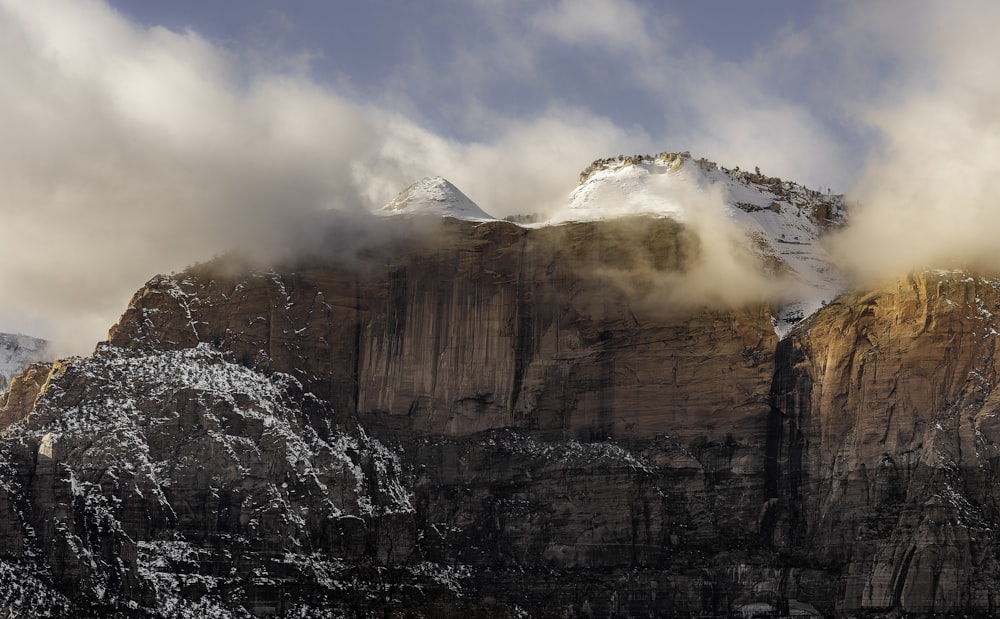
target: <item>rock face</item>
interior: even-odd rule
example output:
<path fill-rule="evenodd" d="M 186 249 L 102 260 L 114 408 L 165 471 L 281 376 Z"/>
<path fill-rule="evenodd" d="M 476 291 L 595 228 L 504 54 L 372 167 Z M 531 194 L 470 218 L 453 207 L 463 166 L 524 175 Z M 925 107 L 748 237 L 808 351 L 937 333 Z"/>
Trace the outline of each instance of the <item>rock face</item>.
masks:
<path fill-rule="evenodd" d="M 723 310 L 661 303 L 658 290 L 699 260 L 698 240 L 670 219 L 637 219 L 526 229 L 504 222 L 441 221 L 431 233 L 342 262 L 315 257 L 262 272 L 220 260 L 148 282 L 92 357 L 30 368 L 0 402 L 0 607 L 65 616 L 691 616 L 884 613 L 991 615 L 1000 596 L 995 531 L 1000 515 L 993 491 L 1000 465 L 996 351 L 1000 282 L 962 273 L 922 273 L 881 289 L 843 296 L 778 340 L 767 303 Z"/>
<path fill-rule="evenodd" d="M 781 515 L 773 528 L 775 545 L 785 551 L 804 549 L 814 561 L 837 567 L 840 578 L 835 607 L 845 611 L 860 608 L 896 609 L 925 614 L 997 613 L 997 528 L 1000 518 L 996 496 L 1000 432 L 998 420 L 997 316 L 1000 300 L 1000 281 L 953 271 L 918 274 L 879 291 L 847 296 L 820 312 L 780 346 L 773 396 L 771 463 L 777 481 L 771 489 Z"/>

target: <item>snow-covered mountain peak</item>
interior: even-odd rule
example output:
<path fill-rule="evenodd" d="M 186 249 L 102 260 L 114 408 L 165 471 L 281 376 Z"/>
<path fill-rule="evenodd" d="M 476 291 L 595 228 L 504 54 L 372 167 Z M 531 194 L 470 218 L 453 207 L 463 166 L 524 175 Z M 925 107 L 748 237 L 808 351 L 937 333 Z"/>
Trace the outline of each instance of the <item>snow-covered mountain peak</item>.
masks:
<path fill-rule="evenodd" d="M 703 158 L 695 159 L 687 152 L 665 152 L 655 155 L 628 155 L 596 160 L 579 175 L 579 183 L 563 206 L 546 217 L 512 215 L 506 219 L 528 228 L 646 216 L 668 218 L 691 226 L 698 234 L 734 237 L 759 259 L 762 268 L 792 292 L 781 302 L 774 319 L 776 332 L 783 337 L 796 323 L 844 291 L 845 282 L 820 240 L 827 231 L 845 223 L 845 203 L 842 195 L 821 192 L 759 172 L 725 168 Z M 496 221 L 444 177 L 428 177 L 410 186 L 377 212 L 381 215 L 432 215 L 476 222 Z"/>
<path fill-rule="evenodd" d="M 798 184 L 762 174 L 758 168 L 753 172 L 725 168 L 705 159 L 695 159 L 687 152 L 665 152 L 654 156 L 646 155 L 621 156 L 596 160 L 580 174 L 579 184 L 570 195 L 567 207 L 554 214 L 547 223 L 602 220 L 633 215 L 648 215 L 669 217 L 681 221 L 689 219 L 692 208 L 697 208 L 690 199 L 692 191 L 701 192 L 712 189 L 718 191 L 727 207 L 749 213 L 766 210 L 814 219 L 817 225 L 824 228 L 844 222 L 844 196 L 821 193 Z"/>
<path fill-rule="evenodd" d="M 796 291 L 782 303 L 775 319 L 775 329 L 781 337 L 797 322 L 843 292 L 845 283 L 820 240 L 826 231 L 845 223 L 845 203 L 842 195 L 819 192 L 795 183 L 764 175 L 757 169 L 753 172 L 725 168 L 705 159 L 694 159 L 688 152 L 674 153 L 667 152 L 652 156 L 646 155 L 624 156 L 597 160 L 580 174 L 579 184 L 570 195 L 566 207 L 552 214 L 542 225 L 604 220 L 640 215 L 667 218 L 705 228 L 705 209 L 721 210 L 720 216 L 745 235 L 746 247 L 760 258 L 761 262 L 790 282 Z"/>
<path fill-rule="evenodd" d="M 407 188 L 377 212 L 381 215 L 403 215 L 424 214 L 473 221 L 492 221 L 497 219 L 484 211 L 449 181 L 439 176 L 422 179 Z"/>

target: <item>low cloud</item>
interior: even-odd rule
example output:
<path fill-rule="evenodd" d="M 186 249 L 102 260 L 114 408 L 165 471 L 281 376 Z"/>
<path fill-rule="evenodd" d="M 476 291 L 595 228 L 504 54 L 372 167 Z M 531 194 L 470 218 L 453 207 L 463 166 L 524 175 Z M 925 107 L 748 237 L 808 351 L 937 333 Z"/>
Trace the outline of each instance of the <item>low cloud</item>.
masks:
<path fill-rule="evenodd" d="M 0 287 L 4 292 L 0 330 L 27 332 L 56 339 L 59 354 L 89 352 L 124 308 L 132 292 L 154 274 L 178 269 L 233 248 L 280 249 L 302 242 L 300 220 L 321 209 L 362 214 L 388 201 L 409 184 L 426 175 L 445 175 L 496 215 L 535 210 L 565 198 L 582 168 L 595 156 L 651 140 L 579 109 L 557 106 L 529 121 L 510 121 L 488 141 L 458 141 L 444 138 L 400 116 L 355 102 L 298 73 L 251 72 L 235 57 L 191 31 L 179 32 L 136 26 L 100 2 L 51 0 L 28 3 L 5 0 L 0 1 L 0 124 L 5 138 L 0 146 L 0 205 L 5 216 Z"/>
<path fill-rule="evenodd" d="M 1000 182 L 996 179 L 1000 161 L 1000 84 L 992 77 L 1000 72 L 1000 42 L 992 26 L 1000 17 L 1000 6 L 988 1 L 968 1 L 953 5 L 894 2 L 887 5 L 854 4 L 851 15 L 856 26 L 850 35 L 861 45 L 879 45 L 878 56 L 884 58 L 883 67 L 890 67 L 883 89 L 865 103 L 860 113 L 882 141 L 852 194 L 856 202 L 850 227 L 837 240 L 840 260 L 864 282 L 896 277 L 912 269 L 966 266 L 1000 271 L 996 229 L 1000 228 Z"/>
<path fill-rule="evenodd" d="M 4 291 L 4 330 L 37 331 L 56 340 L 61 352 L 86 352 L 105 332 L 134 289 L 154 273 L 175 269 L 238 244 L 263 242 L 294 214 L 329 206 L 355 208 L 359 201 L 346 168 L 354 153 L 367 147 L 365 119 L 354 106 L 301 79 L 264 75 L 243 86 L 233 61 L 196 34 L 136 28 L 103 5 L 92 2 L 0 3 L 0 32 L 4 96 L 0 102 L 4 142 L 0 149 L 0 189 L 5 237 L 0 285 Z"/>
<path fill-rule="evenodd" d="M 755 253 L 745 229 L 735 223 L 721 185 L 705 186 L 685 176 L 666 173 L 646 175 L 626 184 L 609 183 L 590 193 L 582 211 L 570 208 L 555 214 L 556 221 L 588 220 L 591 215 L 611 214 L 620 218 L 603 224 L 606 238 L 598 244 L 600 254 L 587 266 L 604 287 L 616 288 L 626 293 L 634 310 L 644 315 L 661 316 L 703 307 L 730 308 L 749 303 L 779 302 L 795 294 L 799 281 L 770 271 L 775 265 L 764 265 L 764 259 Z M 671 217 L 654 220 L 627 215 L 670 211 Z"/>
<path fill-rule="evenodd" d="M 59 353 L 87 353 L 146 279 L 238 247 L 280 252 L 305 241 L 311 214 L 330 209 L 360 217 L 423 176 L 442 175 L 494 216 L 553 211 L 564 205 L 580 171 L 599 156 L 679 150 L 825 188 L 846 181 L 860 169 L 867 170 L 856 190 L 855 224 L 838 240 L 842 259 L 861 277 L 877 277 L 915 266 L 966 261 L 996 266 L 991 229 L 1000 222 L 994 171 L 1000 162 L 999 88 L 991 78 L 1000 62 L 1000 44 L 989 29 L 1000 10 L 984 0 L 969 0 L 958 11 L 936 4 L 839 3 L 827 20 L 787 31 L 746 62 L 724 62 L 703 48 L 681 49 L 663 33 L 674 32 L 670 14 L 628 1 L 606 19 L 607 3 L 591 0 L 585 15 L 569 11 L 570 3 L 473 3 L 462 9 L 492 16 L 485 43 L 478 46 L 457 28 L 438 54 L 455 58 L 451 66 L 399 67 L 379 105 L 351 97 L 311 78 L 299 56 L 267 61 L 221 48 L 195 32 L 139 27 L 98 0 L 0 0 L 0 206 L 3 216 L 0 331 L 21 331 L 57 339 Z M 580 51 L 587 61 L 602 62 L 595 75 L 631 89 L 611 94 L 612 101 L 644 98 L 656 120 L 647 124 L 601 112 L 566 95 L 561 65 Z M 703 239 L 710 251 L 699 277 L 682 283 L 690 291 L 739 290 L 748 277 L 727 233 Z M 443 132 L 398 111 L 420 108 L 406 93 L 424 81 L 424 97 L 437 97 L 463 133 Z M 828 56 L 834 88 L 791 68 L 809 40 Z M 845 126 L 881 146 L 872 156 L 839 134 Z M 489 97 L 499 92 L 531 99 L 503 114 Z M 795 96 L 802 85 L 817 89 L 806 98 Z"/>

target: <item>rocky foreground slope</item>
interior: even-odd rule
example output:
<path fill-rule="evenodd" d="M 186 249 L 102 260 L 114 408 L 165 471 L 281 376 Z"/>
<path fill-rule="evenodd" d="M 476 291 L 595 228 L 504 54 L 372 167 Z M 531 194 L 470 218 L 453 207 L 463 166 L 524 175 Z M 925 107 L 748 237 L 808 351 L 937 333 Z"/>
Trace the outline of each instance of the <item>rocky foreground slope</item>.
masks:
<path fill-rule="evenodd" d="M 373 246 L 353 260 L 318 254 L 263 271 L 222 259 L 148 281 L 93 357 L 30 367 L 0 400 L 0 607 L 36 616 L 256 616 L 668 616 L 909 614 L 990 616 L 1000 601 L 996 535 L 1000 514 L 994 490 L 1000 468 L 997 354 L 1000 281 L 964 272 L 920 272 L 881 288 L 840 296 L 778 339 L 774 303 L 765 299 L 726 309 L 660 302 L 662 287 L 697 264 L 702 246 L 688 227 L 670 218 L 640 217 L 527 228 L 500 221 L 435 220 L 405 242 Z M 384 222 L 413 228 L 414 220 Z"/>

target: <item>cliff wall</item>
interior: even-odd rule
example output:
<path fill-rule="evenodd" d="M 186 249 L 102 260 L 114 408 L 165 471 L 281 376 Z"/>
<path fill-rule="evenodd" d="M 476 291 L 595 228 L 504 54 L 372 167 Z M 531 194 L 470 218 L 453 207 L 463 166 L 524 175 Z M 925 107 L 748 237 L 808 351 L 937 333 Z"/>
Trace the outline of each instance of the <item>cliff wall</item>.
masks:
<path fill-rule="evenodd" d="M 775 454 L 782 485 L 773 491 L 787 507 L 788 521 L 775 530 L 783 548 L 802 548 L 814 559 L 842 566 L 839 608 L 900 608 L 910 612 L 945 613 L 979 609 L 993 613 L 997 598 L 995 528 L 997 521 L 997 397 L 997 312 L 1000 307 L 1000 281 L 957 272 L 926 272 L 873 292 L 847 295 L 817 314 L 779 346 L 772 428 L 781 428 L 781 447 Z"/>
<path fill-rule="evenodd" d="M 857 613 L 992 614 L 1000 587 L 995 568 L 996 397 L 997 281 L 958 272 L 917 274 L 884 288 L 840 297 L 778 341 L 766 302 L 725 310 L 664 303 L 656 292 L 697 263 L 699 243 L 675 222 L 648 219 L 524 229 L 500 221 L 477 225 L 447 219 L 406 243 L 375 247 L 350 260 L 316 256 L 267 271 L 220 259 L 146 284 L 93 357 L 31 368 L 1 401 L 0 583 L 11 609 L 31 598 L 57 614 L 101 613 L 246 615 L 603 616 L 726 616 L 758 612 L 841 615 Z"/>

